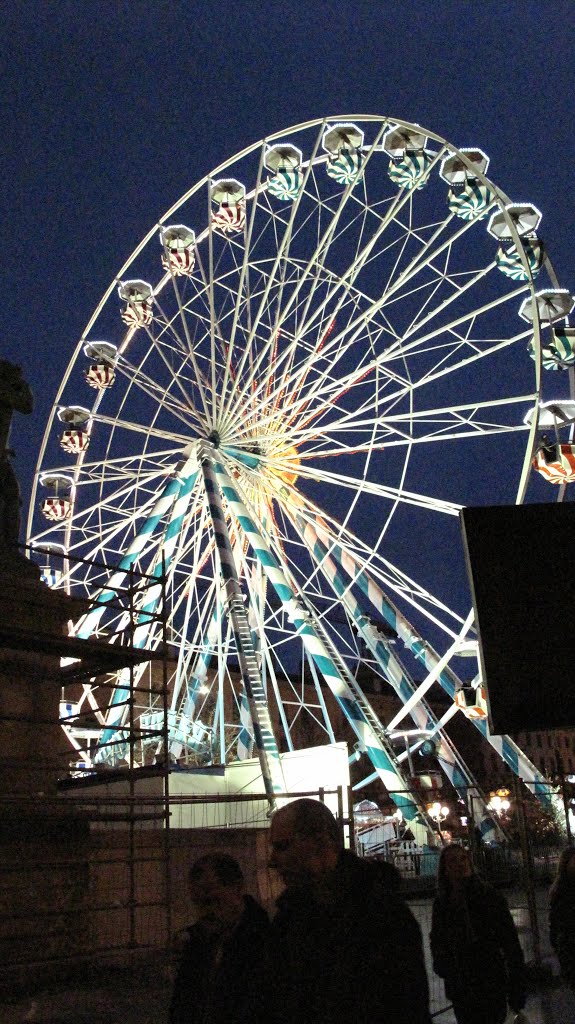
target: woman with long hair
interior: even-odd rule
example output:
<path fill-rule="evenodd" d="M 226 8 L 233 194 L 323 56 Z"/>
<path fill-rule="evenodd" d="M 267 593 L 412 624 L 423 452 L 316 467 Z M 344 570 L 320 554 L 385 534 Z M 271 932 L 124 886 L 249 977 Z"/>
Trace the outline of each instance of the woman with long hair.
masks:
<path fill-rule="evenodd" d="M 444 981 L 446 995 L 452 1002 L 457 1024 L 503 1024 L 509 1007 L 517 1013 L 523 1009 L 525 1001 L 524 959 L 514 923 L 505 898 L 491 885 L 482 881 L 475 873 L 469 851 L 460 845 L 450 844 L 442 849 L 438 869 L 438 890 L 433 909 L 430 939 L 434 970 Z"/>
<path fill-rule="evenodd" d="M 575 990 L 575 936 L 574 932 L 575 910 L 575 847 L 570 846 L 563 850 L 558 865 L 556 876 L 549 893 L 549 927 L 550 941 L 559 961 L 562 978 Z"/>

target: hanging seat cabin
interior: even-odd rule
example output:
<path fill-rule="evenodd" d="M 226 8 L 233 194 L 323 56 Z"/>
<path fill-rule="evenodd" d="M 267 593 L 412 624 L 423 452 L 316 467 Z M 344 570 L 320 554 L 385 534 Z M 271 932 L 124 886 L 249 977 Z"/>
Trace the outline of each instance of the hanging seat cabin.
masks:
<path fill-rule="evenodd" d="M 115 378 L 115 367 L 117 359 L 117 347 L 110 342 L 93 342 L 86 344 L 83 351 L 90 361 L 90 365 L 84 372 L 84 377 L 89 386 L 97 390 L 105 390 L 113 385 Z"/>
<path fill-rule="evenodd" d="M 461 710 L 466 717 L 470 719 L 483 719 L 487 718 L 487 708 L 486 693 L 484 687 L 464 686 L 455 692 L 455 703 Z"/>
<path fill-rule="evenodd" d="M 551 342 L 547 345 L 541 347 L 541 358 L 543 368 L 555 371 L 566 369 L 575 364 L 575 328 L 569 327 L 555 327 L 551 333 Z M 535 358 L 535 348 L 534 339 L 531 339 L 528 345 L 528 351 L 531 358 Z"/>
<path fill-rule="evenodd" d="M 301 151 L 294 146 L 282 143 L 271 147 L 266 151 L 264 162 L 267 170 L 271 172 L 267 183 L 268 193 L 278 200 L 286 202 L 297 199 L 303 186 L 302 159 Z"/>
<path fill-rule="evenodd" d="M 504 210 L 498 210 L 494 212 L 487 227 L 488 233 L 500 241 L 513 240 L 513 234 L 510 222 L 517 233 L 521 238 L 535 234 L 542 218 L 541 212 L 532 204 L 524 204 L 512 203 L 505 206 Z"/>
<path fill-rule="evenodd" d="M 56 567 L 53 563 L 54 558 L 62 562 L 66 556 L 66 548 L 62 545 L 54 543 L 42 543 L 37 546 L 37 551 L 40 561 L 40 580 L 50 587 L 56 587 L 62 577 L 62 570 Z M 36 545 L 32 545 L 33 550 L 33 554 L 36 554 Z"/>
<path fill-rule="evenodd" d="M 535 236 L 524 239 L 523 247 L 531 273 L 530 275 L 524 266 L 520 253 L 514 244 L 507 246 L 500 246 L 496 252 L 495 261 L 499 270 L 512 280 L 526 281 L 537 276 L 543 262 L 544 250 L 542 241 Z"/>
<path fill-rule="evenodd" d="M 550 324 L 567 317 L 573 308 L 574 298 L 567 289 L 545 289 L 532 296 L 528 296 L 523 302 L 519 310 L 520 317 L 529 322 L 533 322 L 536 315 L 542 324 Z"/>
<path fill-rule="evenodd" d="M 73 479 L 69 475 L 54 473 L 48 473 L 40 476 L 40 484 L 48 490 L 48 496 L 43 499 L 40 508 L 43 516 L 51 522 L 61 522 L 66 520 L 70 517 L 72 509 L 71 492 L 73 485 Z"/>
<path fill-rule="evenodd" d="M 230 234 L 244 230 L 246 217 L 245 194 L 245 186 L 234 179 L 223 179 L 212 183 L 210 191 L 212 204 L 216 207 L 211 216 L 212 227 L 225 234 Z"/>
<path fill-rule="evenodd" d="M 195 234 L 193 230 L 184 225 L 170 225 L 162 228 L 160 232 L 160 241 L 163 247 L 162 262 L 164 269 L 169 271 L 175 276 L 190 276 L 195 266 Z"/>
<path fill-rule="evenodd" d="M 479 220 L 488 215 L 488 209 L 495 195 L 484 185 L 477 181 L 469 181 L 460 191 L 450 189 L 448 193 L 448 206 L 451 213 L 465 221 Z"/>
<path fill-rule="evenodd" d="M 384 140 L 383 148 L 391 158 L 388 170 L 388 174 L 392 182 L 399 187 L 408 190 L 423 188 L 427 182 L 426 173 L 432 160 L 425 149 L 428 137 L 414 129 L 398 127 L 387 133 Z"/>
<path fill-rule="evenodd" d="M 120 299 L 127 304 L 121 314 L 122 319 L 130 329 L 148 325 L 152 322 L 153 314 L 152 306 L 153 288 L 149 283 L 141 280 L 131 280 L 123 282 L 119 285 L 118 292 Z"/>
<path fill-rule="evenodd" d="M 359 173 L 361 165 L 361 147 L 363 146 L 364 134 L 355 124 L 342 122 L 329 127 L 324 134 L 322 141 L 322 147 L 328 154 L 328 160 L 326 166 L 326 174 L 339 184 L 346 186 L 353 184 Z"/>
<path fill-rule="evenodd" d="M 532 462 L 532 466 L 550 483 L 560 485 L 575 481 L 575 445 L 567 443 L 550 443 L 544 438 Z"/>
<path fill-rule="evenodd" d="M 90 441 L 89 425 L 90 421 L 90 411 L 82 407 L 75 406 L 58 408 L 58 419 L 66 426 L 60 437 L 60 445 L 67 453 L 75 455 L 84 452 L 88 449 Z"/>
<path fill-rule="evenodd" d="M 463 187 L 472 181 L 477 181 L 479 176 L 486 173 L 489 163 L 489 157 L 480 149 L 469 147 L 464 147 L 456 154 L 449 155 L 441 162 L 439 176 L 452 187 Z"/>

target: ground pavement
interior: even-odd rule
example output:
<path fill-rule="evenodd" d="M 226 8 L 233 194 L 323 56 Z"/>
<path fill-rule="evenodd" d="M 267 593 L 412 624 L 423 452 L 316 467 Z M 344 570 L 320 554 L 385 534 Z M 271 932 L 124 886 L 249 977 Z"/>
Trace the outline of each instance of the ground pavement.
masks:
<path fill-rule="evenodd" d="M 33 994 L 0 1001 L 0 1024 L 114 1024 L 166 1024 L 172 974 L 159 958 L 153 965 L 141 963 L 129 970 L 104 965 L 97 969 L 92 968 L 82 984 L 72 983 L 44 987 Z M 545 986 L 538 984 L 535 970 L 530 971 L 531 989 L 526 1008 L 530 1024 L 575 1024 L 575 996 L 558 980 L 558 965 L 550 950 L 545 926 L 546 891 L 538 893 L 541 934 L 541 952 L 544 966 L 554 975 Z M 428 961 L 431 995 L 431 1010 L 435 1024 L 456 1024 L 452 1012 L 446 1006 L 442 983 L 431 971 L 427 938 L 431 919 L 431 899 L 410 903 L 422 927 Z M 533 954 L 528 918 L 521 893 L 507 893 L 527 959 L 531 962 Z"/>

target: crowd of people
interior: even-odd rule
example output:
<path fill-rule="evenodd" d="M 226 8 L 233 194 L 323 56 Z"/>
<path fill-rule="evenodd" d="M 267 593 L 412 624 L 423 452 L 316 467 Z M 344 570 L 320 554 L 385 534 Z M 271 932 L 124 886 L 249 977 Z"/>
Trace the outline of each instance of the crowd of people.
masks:
<path fill-rule="evenodd" d="M 357 1024 L 366 1020 L 405 1024 L 431 1024 L 428 983 L 420 926 L 400 893 L 401 877 L 391 865 L 371 862 L 343 849 L 339 827 L 330 810 L 318 800 L 298 799 L 277 810 L 271 820 L 271 865 L 284 885 L 272 919 L 247 892 L 239 864 L 226 853 L 208 854 L 195 861 L 190 872 L 190 891 L 198 920 L 187 929 L 170 1005 L 169 1024 L 321 1024 Z M 510 1009 L 520 1014 L 526 1002 L 524 958 L 512 916 L 503 895 L 476 875 L 468 850 L 452 843 L 442 849 L 439 861 L 437 894 L 433 905 L 430 944 L 433 969 L 442 980 L 458 1024 L 503 1024 Z M 565 979 L 575 985 L 575 947 L 571 924 L 575 907 L 575 849 L 568 849 L 562 857 L 550 899 L 550 937 Z"/>

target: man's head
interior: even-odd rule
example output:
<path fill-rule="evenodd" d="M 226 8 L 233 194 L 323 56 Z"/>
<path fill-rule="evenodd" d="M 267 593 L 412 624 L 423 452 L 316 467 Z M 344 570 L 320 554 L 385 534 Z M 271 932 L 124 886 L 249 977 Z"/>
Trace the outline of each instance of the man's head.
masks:
<path fill-rule="evenodd" d="M 327 879 L 336 866 L 341 844 L 337 822 L 330 810 L 321 802 L 303 797 L 279 809 L 273 816 L 271 826 L 271 849 L 270 866 L 278 872 L 287 888 L 294 888 L 321 883 Z"/>
<path fill-rule="evenodd" d="M 198 920 L 207 931 L 214 934 L 223 934 L 229 932 L 238 924 L 244 909 L 244 878 L 239 864 L 228 854 L 206 854 L 194 862 L 189 873 L 190 895 L 198 915 Z"/>

